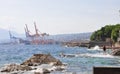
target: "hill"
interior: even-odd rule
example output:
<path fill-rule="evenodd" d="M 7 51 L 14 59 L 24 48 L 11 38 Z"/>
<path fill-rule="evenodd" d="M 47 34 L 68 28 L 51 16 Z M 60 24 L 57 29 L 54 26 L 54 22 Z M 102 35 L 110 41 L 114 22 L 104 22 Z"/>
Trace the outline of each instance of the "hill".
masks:
<path fill-rule="evenodd" d="M 57 41 L 65 42 L 74 41 L 78 42 L 81 41 L 85 40 L 89 40 L 91 35 L 92 35 L 92 32 L 87 32 L 89 33 L 83 33 L 69 34 L 64 34 L 52 35 L 51 38 Z"/>
<path fill-rule="evenodd" d="M 1 29 L 0 27 L 0 33 L 1 37 L 0 35 L 0 41 L 5 41 L 10 39 L 9 32 L 9 31 L 5 29 Z M 12 36 L 19 37 L 25 37 L 24 34 L 19 34 L 13 31 L 11 31 Z"/>
<path fill-rule="evenodd" d="M 120 24 L 117 24 L 113 25 L 107 25 L 96 31 L 91 35 L 91 40 L 94 41 L 106 41 L 107 38 L 109 38 L 113 40 L 115 42 L 117 42 L 118 36 L 119 38 L 120 25 Z"/>
<path fill-rule="evenodd" d="M 77 41 L 75 42 L 85 40 L 89 40 L 92 33 L 90 32 L 88 33 L 83 33 L 69 34 L 62 34 L 54 35 L 50 35 L 49 38 L 54 39 L 56 41 L 64 42 L 65 40 L 65 42 L 68 41 Z M 0 39 L 1 43 L 2 42 L 6 41 L 10 39 L 9 32 L 8 30 L 2 29 L 0 27 L 0 36 L 1 34 Z M 25 38 L 25 35 L 23 34 L 18 34 L 17 32 L 11 31 L 12 36 L 14 36 L 20 38 Z"/>

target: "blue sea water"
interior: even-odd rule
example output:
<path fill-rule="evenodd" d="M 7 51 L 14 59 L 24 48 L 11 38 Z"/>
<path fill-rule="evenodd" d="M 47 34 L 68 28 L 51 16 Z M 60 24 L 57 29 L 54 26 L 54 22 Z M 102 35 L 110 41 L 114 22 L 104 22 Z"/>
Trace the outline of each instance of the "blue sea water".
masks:
<path fill-rule="evenodd" d="M 4 64 L 15 63 L 21 63 L 32 56 L 33 54 L 42 53 L 48 54 L 49 53 L 53 56 L 65 63 L 67 63 L 67 66 L 66 71 L 71 72 L 85 72 L 93 74 L 92 73 L 93 67 L 96 66 L 120 66 L 120 57 L 116 57 L 111 55 L 108 55 L 112 52 L 109 50 L 107 50 L 107 53 L 103 53 L 103 51 L 101 50 L 94 50 L 86 48 L 80 47 L 66 47 L 59 45 L 0 45 L 0 67 L 4 66 Z M 76 57 L 60 57 L 59 55 L 61 52 L 65 54 L 69 54 L 76 55 Z"/>

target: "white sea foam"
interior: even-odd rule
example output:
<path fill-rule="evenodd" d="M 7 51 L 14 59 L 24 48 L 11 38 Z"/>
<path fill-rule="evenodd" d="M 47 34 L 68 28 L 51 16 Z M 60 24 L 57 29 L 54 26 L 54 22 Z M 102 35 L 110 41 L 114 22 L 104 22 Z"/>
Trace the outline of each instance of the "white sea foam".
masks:
<path fill-rule="evenodd" d="M 75 56 L 79 57 L 83 56 L 81 57 L 95 57 L 108 58 L 113 58 L 115 57 L 111 55 L 106 53 L 100 53 L 94 54 L 87 53 L 83 54 L 78 54 Z"/>
<path fill-rule="evenodd" d="M 101 50 L 99 46 L 97 44 L 96 46 L 90 49 L 87 50 Z"/>
<path fill-rule="evenodd" d="M 65 54 L 65 57 L 96 57 L 101 58 L 99 57 L 104 58 L 115 58 L 115 57 L 109 54 L 105 53 L 97 53 L 95 54 L 85 53 L 83 54 Z"/>
<path fill-rule="evenodd" d="M 97 45 L 92 49 L 97 50 L 101 48 Z"/>

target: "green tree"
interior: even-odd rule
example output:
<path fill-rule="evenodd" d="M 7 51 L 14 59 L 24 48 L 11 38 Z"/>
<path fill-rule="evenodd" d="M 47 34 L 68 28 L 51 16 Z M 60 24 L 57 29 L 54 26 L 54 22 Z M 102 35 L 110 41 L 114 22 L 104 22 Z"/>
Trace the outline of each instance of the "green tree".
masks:
<path fill-rule="evenodd" d="M 117 24 L 112 31 L 111 38 L 114 42 L 117 42 L 118 37 L 119 37 L 120 25 L 118 24 Z"/>
<path fill-rule="evenodd" d="M 93 41 L 93 40 L 98 41 L 105 41 L 107 37 L 108 38 L 112 38 L 111 39 L 115 41 L 113 42 L 116 42 L 118 37 L 119 37 L 120 24 L 115 24 L 117 25 L 107 25 L 98 30 L 94 32 L 92 33 L 94 34 L 92 34 L 90 39 Z"/>

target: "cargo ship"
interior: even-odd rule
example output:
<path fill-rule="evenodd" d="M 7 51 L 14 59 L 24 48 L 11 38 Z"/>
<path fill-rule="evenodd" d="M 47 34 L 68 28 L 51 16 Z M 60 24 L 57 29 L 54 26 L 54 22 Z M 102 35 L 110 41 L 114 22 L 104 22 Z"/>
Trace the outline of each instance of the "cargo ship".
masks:
<path fill-rule="evenodd" d="M 38 44 L 36 45 L 41 44 L 52 44 L 56 42 L 48 36 L 50 36 L 50 35 L 46 33 L 41 33 L 38 29 L 36 25 L 36 22 L 34 22 L 35 34 L 31 34 L 30 30 L 28 28 L 27 24 L 25 24 L 25 29 L 24 27 L 25 31 L 25 35 L 26 37 L 23 43 L 28 44 Z"/>
<path fill-rule="evenodd" d="M 17 44 L 15 43 L 20 44 L 37 44 L 35 45 L 44 44 L 54 44 L 55 42 L 56 41 L 51 38 L 50 39 L 50 35 L 46 33 L 41 33 L 38 29 L 36 25 L 36 22 L 34 22 L 35 34 L 31 34 L 30 30 L 28 28 L 27 24 L 25 24 L 25 29 L 24 27 L 25 33 L 26 38 L 20 38 L 13 36 L 12 35 L 10 31 L 9 32 L 11 43 Z"/>

